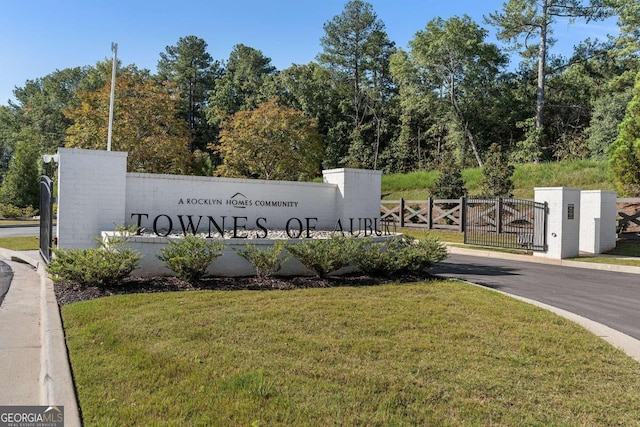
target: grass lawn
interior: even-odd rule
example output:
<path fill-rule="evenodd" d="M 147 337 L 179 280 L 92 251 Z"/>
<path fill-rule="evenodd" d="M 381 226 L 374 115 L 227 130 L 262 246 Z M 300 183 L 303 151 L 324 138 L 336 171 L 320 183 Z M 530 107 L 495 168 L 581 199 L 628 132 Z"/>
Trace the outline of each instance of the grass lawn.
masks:
<path fill-rule="evenodd" d="M 85 426 L 216 425 L 226 426 L 323 425 L 431 425 L 436 426 L 485 425 L 635 425 L 640 418 L 640 364 L 577 325 L 544 310 L 479 287 L 452 281 L 436 281 L 417 284 L 276 291 L 213 291 L 131 295 L 103 298 L 62 307 L 66 336 Z"/>
<path fill-rule="evenodd" d="M 593 189 L 612 190 L 614 186 L 610 180 L 610 173 L 607 161 L 579 160 L 531 164 L 516 164 L 513 177 L 514 189 L 513 193 L 515 198 L 534 198 L 534 187 L 566 187 L 579 188 L 585 190 Z M 430 170 L 399 174 L 383 174 L 382 179 L 382 198 L 388 200 L 397 200 L 401 198 L 408 200 L 426 200 L 429 196 L 429 187 L 434 183 L 438 176 L 438 171 Z M 462 171 L 463 181 L 469 195 L 478 195 L 483 193 L 481 182 L 483 176 L 481 168 L 467 168 Z"/>
<path fill-rule="evenodd" d="M 425 234 L 429 234 L 438 238 L 440 241 L 448 243 L 458 243 L 462 244 L 464 241 L 464 233 L 452 231 L 434 230 L 430 230 L 414 228 L 400 228 L 396 231 L 412 238 L 419 239 L 425 235 Z"/>
<path fill-rule="evenodd" d="M 39 238 L 34 236 L 29 236 L 25 237 L 0 237 L 0 247 L 16 251 L 37 250 L 39 249 Z"/>
<path fill-rule="evenodd" d="M 22 219 L 0 219 L 0 226 L 17 226 L 32 225 L 36 225 L 36 226 L 40 224 L 40 220 Z"/>

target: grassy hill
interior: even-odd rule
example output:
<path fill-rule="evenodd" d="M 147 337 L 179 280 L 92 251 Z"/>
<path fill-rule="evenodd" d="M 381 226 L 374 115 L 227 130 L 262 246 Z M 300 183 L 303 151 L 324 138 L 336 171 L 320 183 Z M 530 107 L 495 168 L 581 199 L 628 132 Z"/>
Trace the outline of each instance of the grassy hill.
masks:
<path fill-rule="evenodd" d="M 606 190 L 614 190 L 614 186 L 609 177 L 609 169 L 607 161 L 580 160 L 559 162 L 517 165 L 513 178 L 515 187 L 514 194 L 515 198 L 534 198 L 534 187 L 569 187 L 587 190 L 597 189 Z M 428 187 L 436 180 L 438 171 L 424 171 L 405 174 L 398 174 L 382 175 L 382 199 L 393 200 L 403 198 L 411 200 L 421 200 L 429 197 Z M 483 176 L 480 168 L 471 168 L 463 170 L 463 178 L 467 189 L 470 195 L 480 195 L 480 183 Z"/>

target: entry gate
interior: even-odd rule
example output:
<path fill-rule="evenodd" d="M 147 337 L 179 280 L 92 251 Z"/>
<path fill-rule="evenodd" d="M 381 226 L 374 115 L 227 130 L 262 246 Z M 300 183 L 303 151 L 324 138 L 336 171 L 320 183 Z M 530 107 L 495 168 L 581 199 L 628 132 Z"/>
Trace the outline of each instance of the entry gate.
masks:
<path fill-rule="evenodd" d="M 546 251 L 547 204 L 528 200 L 505 198 L 467 198 L 465 211 L 464 244 L 513 249 L 522 249 L 534 251 Z"/>
<path fill-rule="evenodd" d="M 47 263 L 51 260 L 53 238 L 52 240 L 53 222 L 53 204 L 55 200 L 53 196 L 53 182 L 48 176 L 42 176 L 40 182 L 40 224 L 39 243 L 40 253 L 44 261 Z"/>

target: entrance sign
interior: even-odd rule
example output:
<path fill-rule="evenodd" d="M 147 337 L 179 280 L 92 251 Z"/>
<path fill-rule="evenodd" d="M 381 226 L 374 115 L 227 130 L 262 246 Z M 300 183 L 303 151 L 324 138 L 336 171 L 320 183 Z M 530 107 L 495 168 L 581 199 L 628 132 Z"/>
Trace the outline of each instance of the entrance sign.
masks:
<path fill-rule="evenodd" d="M 364 235 L 376 237 L 382 234 L 380 220 L 381 171 L 342 168 L 323 171 L 323 182 L 294 182 L 169 175 L 126 172 L 127 153 L 79 149 L 59 148 L 59 161 L 57 237 L 59 247 L 69 249 L 96 247 L 95 238 L 105 232 L 115 231 L 116 226 L 137 226 L 141 233 L 133 239 L 138 244 L 144 240 L 150 245 L 153 240 L 154 253 L 158 252 L 167 239 L 190 233 L 198 233 L 208 238 L 228 237 L 229 243 L 269 240 L 274 230 L 285 231 L 290 238 L 311 238 L 318 231 L 340 231 L 347 235 Z"/>

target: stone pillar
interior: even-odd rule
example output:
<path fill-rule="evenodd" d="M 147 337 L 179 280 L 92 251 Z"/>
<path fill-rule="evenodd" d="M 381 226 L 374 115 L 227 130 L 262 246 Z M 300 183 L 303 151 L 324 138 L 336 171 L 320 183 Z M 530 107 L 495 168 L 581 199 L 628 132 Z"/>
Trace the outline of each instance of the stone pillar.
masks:
<path fill-rule="evenodd" d="M 381 189 L 381 171 L 344 168 L 323 171 L 323 181 L 338 186 L 336 205 L 336 217 L 340 219 L 344 231 L 368 230 L 372 227 L 379 229 Z"/>
<path fill-rule="evenodd" d="M 114 230 L 116 225 L 124 225 L 125 219 L 127 152 L 113 152 L 94 150 L 58 148 L 59 159 L 57 225 L 57 233 L 58 247 L 69 249 L 97 247 L 95 239 L 103 231 Z"/>
<path fill-rule="evenodd" d="M 581 191 L 580 203 L 581 207 L 580 224 L 580 234 L 579 251 L 592 254 L 599 254 L 615 248 L 616 244 L 616 239 L 617 195 L 614 191 L 591 190 Z"/>
<path fill-rule="evenodd" d="M 563 187 L 557 187 L 553 188 L 535 188 L 535 202 L 547 202 L 548 206 L 548 211 L 546 232 L 547 252 L 534 252 L 534 256 L 558 259 L 577 257 L 579 253 L 580 209 L 580 191 L 576 189 Z"/>

